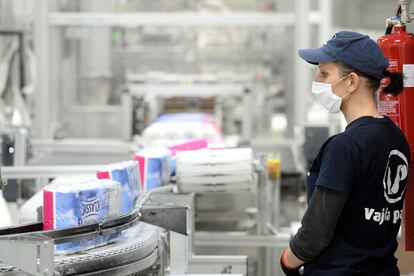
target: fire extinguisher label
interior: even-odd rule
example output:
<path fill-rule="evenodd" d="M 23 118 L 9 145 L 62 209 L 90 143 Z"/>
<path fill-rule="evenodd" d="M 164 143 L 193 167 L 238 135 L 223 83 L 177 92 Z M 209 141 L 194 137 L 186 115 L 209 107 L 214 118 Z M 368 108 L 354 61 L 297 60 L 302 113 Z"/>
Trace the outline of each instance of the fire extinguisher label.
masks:
<path fill-rule="evenodd" d="M 390 115 L 399 115 L 399 103 L 398 98 L 394 99 L 396 100 L 388 99 L 385 101 L 380 101 L 379 104 L 379 110 L 381 114 Z"/>
<path fill-rule="evenodd" d="M 414 64 L 403 64 L 404 83 L 404 87 L 414 87 Z"/>
<path fill-rule="evenodd" d="M 398 70 L 398 60 L 396 59 L 388 59 L 389 63 L 388 71 L 389 70 L 391 71 Z"/>

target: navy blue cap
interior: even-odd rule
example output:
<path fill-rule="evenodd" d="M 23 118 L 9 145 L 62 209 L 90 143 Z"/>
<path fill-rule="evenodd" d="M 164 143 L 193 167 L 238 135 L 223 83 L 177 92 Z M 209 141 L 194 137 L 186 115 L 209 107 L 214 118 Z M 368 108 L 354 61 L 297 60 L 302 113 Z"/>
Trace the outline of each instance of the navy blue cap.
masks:
<path fill-rule="evenodd" d="M 375 42 L 366 35 L 355 32 L 345 31 L 337 32 L 326 44 L 319 48 L 307 49 L 300 49 L 298 52 L 299 56 L 306 61 L 312 64 L 316 64 L 323 62 L 339 61 L 351 67 L 360 72 L 378 79 L 383 79 L 383 71 L 388 68 L 389 63 L 379 47 Z"/>

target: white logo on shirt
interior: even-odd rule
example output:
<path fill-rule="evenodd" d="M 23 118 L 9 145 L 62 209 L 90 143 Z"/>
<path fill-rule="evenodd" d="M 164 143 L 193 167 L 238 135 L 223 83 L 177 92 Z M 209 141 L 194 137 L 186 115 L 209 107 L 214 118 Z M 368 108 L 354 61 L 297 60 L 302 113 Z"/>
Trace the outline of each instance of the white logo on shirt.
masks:
<path fill-rule="evenodd" d="M 401 200 L 405 191 L 405 186 L 400 185 L 402 181 L 406 179 L 408 175 L 408 162 L 405 156 L 400 151 L 396 150 L 392 150 L 389 155 L 386 169 L 384 175 L 383 179 L 384 195 L 388 203 L 395 203 Z"/>

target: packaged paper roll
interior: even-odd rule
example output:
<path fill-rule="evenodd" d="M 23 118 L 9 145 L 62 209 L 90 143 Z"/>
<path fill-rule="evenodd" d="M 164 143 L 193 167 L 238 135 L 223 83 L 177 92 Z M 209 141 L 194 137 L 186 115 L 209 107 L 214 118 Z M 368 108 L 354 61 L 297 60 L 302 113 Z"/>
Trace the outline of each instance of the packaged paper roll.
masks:
<path fill-rule="evenodd" d="M 134 208 L 138 197 L 141 195 L 142 191 L 141 180 L 139 175 L 138 162 L 136 161 L 126 161 L 128 162 L 117 163 L 108 165 L 97 172 L 97 179 L 111 179 L 120 183 L 121 185 L 121 213 L 124 214 L 131 212 Z"/>
<path fill-rule="evenodd" d="M 156 121 L 157 122 L 161 123 L 170 122 L 194 122 L 203 123 L 205 124 L 214 122 L 214 118 L 211 114 L 203 113 L 172 113 L 168 114 L 164 114 L 158 117 Z"/>
<path fill-rule="evenodd" d="M 144 149 L 136 154 L 134 159 L 138 161 L 141 179 L 142 187 L 142 191 L 147 191 L 159 187 L 168 183 L 170 175 L 170 165 L 171 151 L 166 148 L 158 147 L 153 147 Z"/>
<path fill-rule="evenodd" d="M 208 143 L 207 140 L 203 139 L 200 139 L 196 140 L 191 140 L 187 142 L 178 144 L 171 146 L 167 148 L 171 151 L 172 155 L 170 163 L 170 167 L 171 175 L 174 175 L 176 171 L 176 156 L 175 156 L 177 152 L 184 151 L 194 150 L 203 149 L 208 147 Z"/>
<path fill-rule="evenodd" d="M 66 185 L 52 185 L 44 188 L 44 207 L 43 205 L 44 227 L 45 230 L 58 229 L 98 223 L 120 215 L 121 211 L 121 185 L 117 182 L 106 179 L 104 180 L 92 180 L 85 182 L 79 182 Z M 68 253 L 77 251 L 103 244 L 120 236 L 120 232 L 111 234 L 93 237 L 83 240 L 56 245 L 56 251 L 63 253 Z"/>
<path fill-rule="evenodd" d="M 206 149 L 194 151 L 185 151 L 177 152 L 176 159 L 176 173 L 177 183 L 180 190 L 186 192 L 220 191 L 241 190 L 251 189 L 253 181 L 253 151 L 249 148 L 242 148 L 238 149 L 230 149 L 212 150 Z"/>
<path fill-rule="evenodd" d="M 37 209 L 43 205 L 43 197 L 44 191 L 40 190 L 35 194 L 22 205 L 20 209 L 19 222 L 21 224 L 33 222 L 37 222 L 39 215 L 38 217 Z M 47 186 L 54 185 L 54 186 L 61 185 L 65 185 L 76 182 L 83 182 L 88 181 L 95 178 L 93 173 L 90 174 L 86 173 L 87 174 L 73 175 L 59 176 L 53 179 Z"/>
<path fill-rule="evenodd" d="M 203 113 L 176 113 L 174 114 L 164 114 L 157 118 L 155 122 L 151 123 L 142 133 L 143 143 L 148 146 L 170 146 L 176 144 L 188 142 L 189 140 L 204 139 L 214 142 L 218 142 L 222 140 L 222 137 L 220 129 L 216 123 L 214 123 L 214 118 L 212 115 Z"/>
<path fill-rule="evenodd" d="M 59 229 L 81 225 L 93 224 L 118 215 L 120 214 L 121 200 L 121 187 L 119 183 L 111 180 L 89 180 L 91 181 L 70 184 L 66 185 L 50 186 L 44 188 L 44 230 L 55 229 Z"/>

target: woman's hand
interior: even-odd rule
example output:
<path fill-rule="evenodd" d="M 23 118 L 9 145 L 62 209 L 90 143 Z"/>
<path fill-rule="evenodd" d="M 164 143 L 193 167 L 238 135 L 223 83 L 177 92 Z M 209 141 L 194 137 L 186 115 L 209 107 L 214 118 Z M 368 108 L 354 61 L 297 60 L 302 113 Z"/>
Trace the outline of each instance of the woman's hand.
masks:
<path fill-rule="evenodd" d="M 296 258 L 289 248 L 283 252 L 280 259 L 280 264 L 283 271 L 287 276 L 297 276 L 302 275 L 298 272 L 300 268 L 303 263 L 300 259 Z M 289 258 L 289 260 L 286 259 Z"/>

